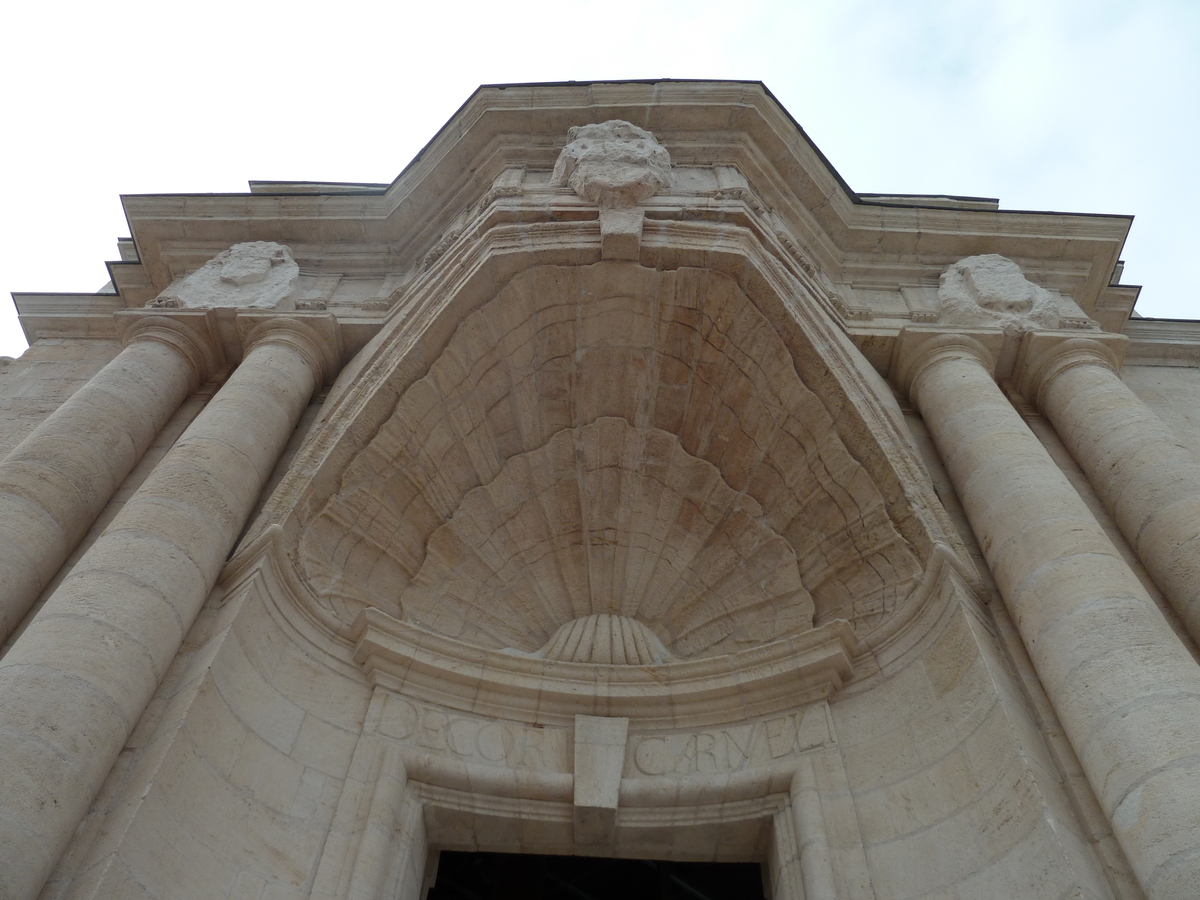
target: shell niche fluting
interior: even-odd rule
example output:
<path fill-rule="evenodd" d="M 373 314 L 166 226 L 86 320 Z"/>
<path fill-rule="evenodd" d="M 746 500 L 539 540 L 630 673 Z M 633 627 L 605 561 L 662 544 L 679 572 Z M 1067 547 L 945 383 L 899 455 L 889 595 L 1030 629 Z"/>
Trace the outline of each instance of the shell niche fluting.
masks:
<path fill-rule="evenodd" d="M 802 381 L 781 337 L 731 278 L 706 270 L 653 271 L 631 264 L 603 263 L 584 267 L 539 267 L 517 275 L 491 300 L 464 318 L 421 378 L 404 390 L 391 415 L 344 470 L 337 490 L 304 527 L 298 548 L 302 574 L 319 598 L 346 624 L 367 605 L 478 646 L 576 659 L 590 658 L 577 642 L 588 634 L 629 641 L 631 663 L 647 654 L 683 658 L 732 652 L 840 617 L 868 629 L 887 616 L 918 582 L 922 565 L 889 517 L 882 493 L 840 438 L 828 409 Z"/>

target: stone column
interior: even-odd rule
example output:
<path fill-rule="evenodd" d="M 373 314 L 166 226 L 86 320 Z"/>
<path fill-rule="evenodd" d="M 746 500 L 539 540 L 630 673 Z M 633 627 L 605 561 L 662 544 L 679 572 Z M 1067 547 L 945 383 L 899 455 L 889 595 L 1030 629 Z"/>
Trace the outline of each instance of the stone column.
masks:
<path fill-rule="evenodd" d="M 911 330 L 902 335 L 897 376 L 922 416 L 945 463 L 972 528 L 1044 686 L 1142 887 L 1152 900 L 1183 900 L 1194 897 L 1200 872 L 1200 671 L 1071 485 L 993 381 L 991 354 L 979 340 L 963 334 L 936 334 Z M 982 339 L 1002 339 L 999 330 Z"/>
<path fill-rule="evenodd" d="M 1200 644 L 1200 461 L 1118 377 L 1117 341 L 1112 338 L 1066 338 L 1049 335 L 1030 335 L 1023 349 L 1024 376 L 1021 386 L 1051 422 L 1130 543 L 1195 640 Z"/>
<path fill-rule="evenodd" d="M 208 315 L 196 311 L 140 317 L 128 332 L 125 349 L 26 437 L 0 464 L 0 643 L 8 638 L 162 428 L 186 398 L 212 373 L 220 356 L 208 332 Z"/>
<path fill-rule="evenodd" d="M 102 784 L 205 601 L 316 385 L 339 363 L 328 335 L 333 323 L 327 316 L 262 319 L 247 337 L 245 359 L 66 578 L 0 664 L 0 759 L 4 760 L 6 789 L 0 800 L 0 896 L 8 900 L 34 899 Z"/>

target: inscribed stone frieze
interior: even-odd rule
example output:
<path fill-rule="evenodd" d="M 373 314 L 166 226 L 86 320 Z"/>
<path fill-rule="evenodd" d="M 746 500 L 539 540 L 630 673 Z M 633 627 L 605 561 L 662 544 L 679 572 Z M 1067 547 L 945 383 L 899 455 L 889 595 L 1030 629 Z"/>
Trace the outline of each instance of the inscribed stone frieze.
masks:
<path fill-rule="evenodd" d="M 631 735 L 627 749 L 626 773 L 635 776 L 683 776 L 696 774 L 727 773 L 773 766 L 793 757 L 833 743 L 827 704 L 821 703 L 787 714 L 700 732 Z"/>
<path fill-rule="evenodd" d="M 507 768 L 523 768 L 563 772 L 571 772 L 573 765 L 571 730 L 564 728 L 538 727 L 445 711 L 413 703 L 392 694 L 387 700 L 378 727 L 381 734 L 413 747 L 446 755 L 467 762 Z"/>
<path fill-rule="evenodd" d="M 827 703 L 819 703 L 789 713 L 698 731 L 637 733 L 637 722 L 632 723 L 627 745 L 624 771 L 625 777 L 680 777 L 698 774 L 729 774 L 757 768 L 769 768 L 834 743 Z M 573 736 L 571 728 L 531 725 L 464 714 L 415 703 L 390 694 L 377 724 L 378 733 L 411 747 L 477 765 L 570 773 L 573 768 Z"/>

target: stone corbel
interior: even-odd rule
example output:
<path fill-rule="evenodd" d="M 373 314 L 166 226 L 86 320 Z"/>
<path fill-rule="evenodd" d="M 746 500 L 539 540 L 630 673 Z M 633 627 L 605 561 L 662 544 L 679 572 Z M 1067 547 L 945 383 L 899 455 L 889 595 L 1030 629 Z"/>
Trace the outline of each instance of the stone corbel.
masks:
<path fill-rule="evenodd" d="M 601 208 L 599 216 L 601 235 L 601 257 L 606 260 L 630 260 L 637 261 L 640 257 L 640 247 L 644 222 L 644 210 L 637 208 L 622 209 L 614 208 Z"/>

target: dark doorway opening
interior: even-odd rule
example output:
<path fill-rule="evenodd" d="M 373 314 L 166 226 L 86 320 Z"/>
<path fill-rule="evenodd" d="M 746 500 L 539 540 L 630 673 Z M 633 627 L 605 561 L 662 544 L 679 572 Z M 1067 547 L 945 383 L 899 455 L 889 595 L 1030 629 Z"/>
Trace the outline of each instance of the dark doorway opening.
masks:
<path fill-rule="evenodd" d="M 705 863 L 562 856 L 442 851 L 435 881 L 427 900 L 620 900 L 764 900 L 761 865 L 754 863 Z"/>

